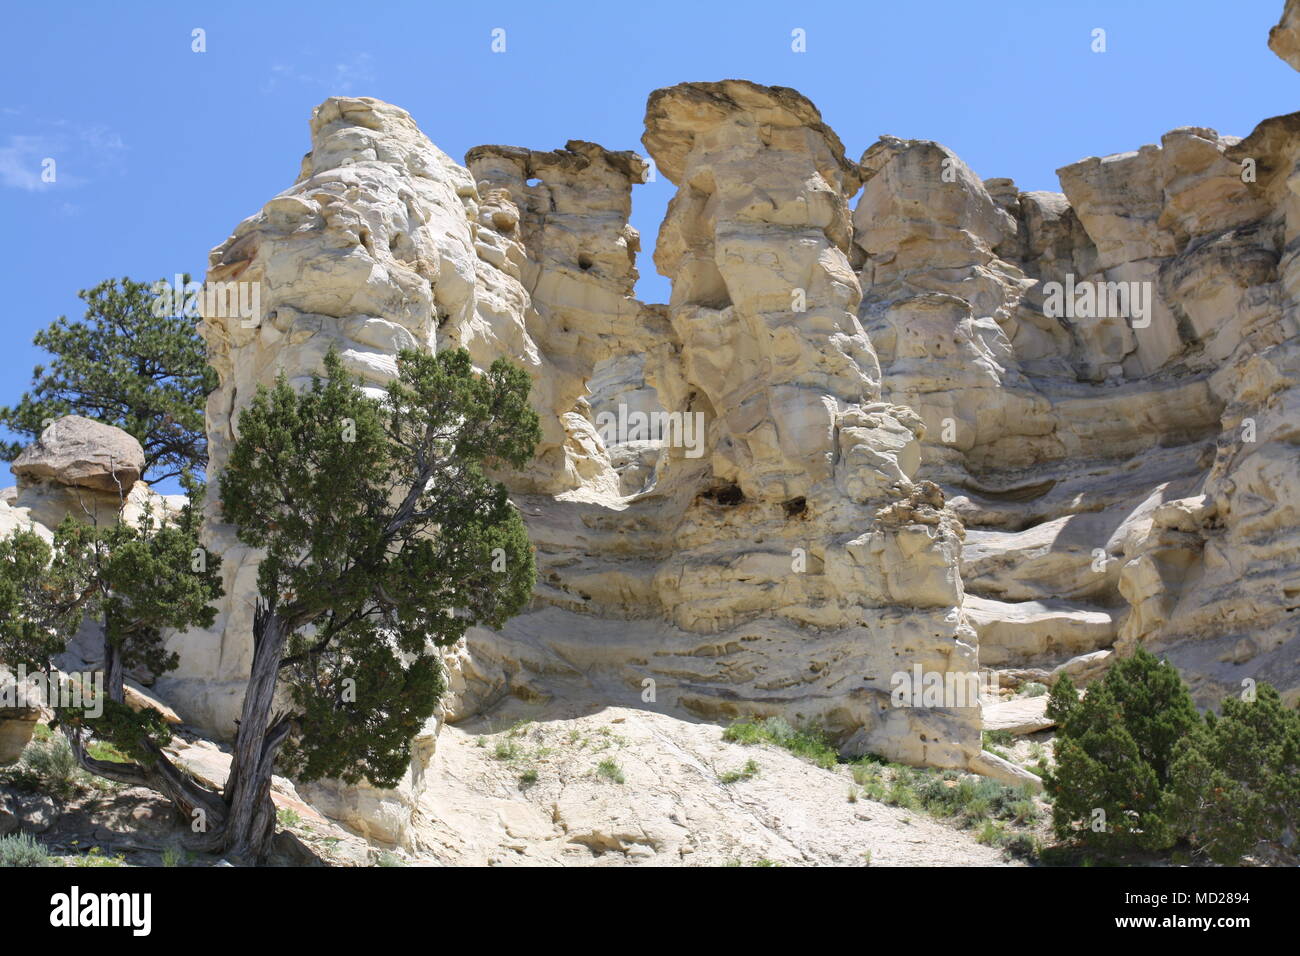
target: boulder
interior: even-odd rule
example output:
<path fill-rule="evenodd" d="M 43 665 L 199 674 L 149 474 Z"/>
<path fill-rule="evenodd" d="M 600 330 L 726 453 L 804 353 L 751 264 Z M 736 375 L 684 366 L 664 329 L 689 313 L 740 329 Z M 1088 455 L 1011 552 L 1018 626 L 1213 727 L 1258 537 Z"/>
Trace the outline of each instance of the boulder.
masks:
<path fill-rule="evenodd" d="M 11 465 L 11 471 L 18 477 L 20 485 L 43 482 L 126 495 L 141 476 L 145 466 L 144 452 L 139 442 L 123 430 L 77 415 L 69 415 L 52 422 L 42 433 L 37 442 L 25 449 Z"/>

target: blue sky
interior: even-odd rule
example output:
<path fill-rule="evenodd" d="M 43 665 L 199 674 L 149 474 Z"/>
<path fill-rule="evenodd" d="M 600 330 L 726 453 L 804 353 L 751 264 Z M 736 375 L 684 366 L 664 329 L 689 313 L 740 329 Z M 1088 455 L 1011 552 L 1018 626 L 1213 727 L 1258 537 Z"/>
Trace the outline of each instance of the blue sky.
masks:
<path fill-rule="evenodd" d="M 150 280 L 186 271 L 202 276 L 208 251 L 273 195 L 292 183 L 308 143 L 311 108 L 331 94 L 376 96 L 407 108 L 434 142 L 458 160 L 475 144 L 500 143 L 550 149 L 573 137 L 638 151 L 646 97 L 655 87 L 732 77 L 797 88 L 815 102 L 855 159 L 882 134 L 939 140 L 954 150 L 982 177 L 1011 176 L 1022 189 L 1058 189 L 1054 169 L 1081 158 L 1136 148 L 1181 125 L 1200 125 L 1243 136 L 1261 119 L 1300 108 L 1300 77 L 1266 49 L 1267 30 L 1280 16 L 1282 0 L 1133 0 L 1088 3 L 1081 0 L 784 2 L 521 3 L 245 2 L 6 3 L 0 50 L 0 278 L 3 284 L 4 348 L 0 350 L 0 404 L 17 400 L 41 356 L 30 336 L 60 314 L 81 317 L 76 291 L 113 275 Z M 655 232 L 674 187 L 662 178 L 635 189 L 633 223 L 643 235 L 641 298 L 665 302 L 668 288 L 650 263 Z M 57 182 L 41 183 L 41 162 L 56 159 Z M 506 53 L 491 52 L 492 29 L 506 30 Z M 1093 29 L 1106 30 L 1106 53 L 1091 52 Z M 206 53 L 190 50 L 194 28 L 206 30 Z M 806 53 L 790 50 L 794 29 L 806 31 Z"/>

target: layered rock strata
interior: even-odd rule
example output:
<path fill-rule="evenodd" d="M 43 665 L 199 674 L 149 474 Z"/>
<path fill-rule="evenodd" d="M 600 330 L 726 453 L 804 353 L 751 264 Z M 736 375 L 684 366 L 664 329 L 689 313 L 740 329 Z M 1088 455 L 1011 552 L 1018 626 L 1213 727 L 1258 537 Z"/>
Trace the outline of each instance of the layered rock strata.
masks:
<path fill-rule="evenodd" d="M 374 388 L 392 376 L 398 349 L 465 347 L 481 367 L 502 355 L 530 370 L 544 437 L 532 468 L 506 478 L 536 545 L 540 579 L 532 606 L 499 632 L 477 630 L 446 656 L 451 688 L 441 719 L 489 714 L 503 697 L 649 709 L 711 722 L 752 714 L 823 726 L 846 752 L 1015 777 L 981 748 L 979 693 L 955 700 L 951 688 L 983 673 L 1011 684 L 1069 673 L 1086 682 L 1140 641 L 1172 659 L 1207 706 L 1256 679 L 1300 696 L 1300 579 L 1296 242 L 1300 119 L 1267 119 L 1245 141 L 1189 126 L 1135 152 L 1080 161 L 1058 170 L 1063 192 L 1021 192 L 1010 179 L 982 179 L 940 143 L 884 137 L 853 161 L 811 103 L 795 91 L 738 81 L 681 84 L 650 96 L 644 143 L 658 171 L 676 186 L 653 260 L 674 290 L 666 306 L 635 299 L 637 233 L 628 224 L 632 192 L 648 171 L 642 157 L 575 140 L 553 151 L 483 145 L 458 166 L 428 141 L 405 112 L 376 100 L 332 98 L 317 108 L 301 177 L 213 251 L 208 280 L 260 282 L 264 314 L 252 322 L 206 315 L 202 328 L 221 382 L 208 405 L 214 481 L 220 477 L 244 401 L 281 372 L 302 383 L 331 345 Z M 228 595 L 213 631 L 176 636 L 183 667 L 165 690 L 187 718 L 228 735 L 248 664 L 256 562 L 209 510 L 208 544 L 223 555 Z M 405 840 L 423 787 L 421 762 L 397 791 L 319 790 L 332 813 L 391 843 Z M 948 695 L 898 698 L 899 676 L 947 681 Z M 426 761 L 437 722 L 418 747 Z"/>

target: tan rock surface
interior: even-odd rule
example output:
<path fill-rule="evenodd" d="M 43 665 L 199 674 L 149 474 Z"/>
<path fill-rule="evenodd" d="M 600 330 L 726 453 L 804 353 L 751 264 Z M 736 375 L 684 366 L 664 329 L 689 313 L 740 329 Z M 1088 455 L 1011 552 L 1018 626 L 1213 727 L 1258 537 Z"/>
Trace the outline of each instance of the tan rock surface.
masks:
<path fill-rule="evenodd" d="M 512 729 L 511 723 L 531 708 L 525 707 L 494 716 L 491 727 L 482 719 L 444 729 L 430 771 L 433 780 L 417 812 L 418 846 L 441 862 L 456 865 L 648 865 L 657 866 L 754 864 L 863 866 L 907 865 L 964 866 L 1005 865 L 1001 853 L 976 842 L 974 832 L 958 830 L 918 813 L 872 801 L 846 799 L 853 780 L 845 770 L 824 770 L 778 749 L 723 742 L 718 726 L 682 720 L 641 708 L 601 708 L 595 714 L 563 709 Z M 751 778 L 723 784 L 721 775 L 744 768 L 750 759 L 759 767 Z M 624 776 L 622 784 L 599 773 L 598 766 L 610 760 Z M 537 773 L 535 782 L 520 782 L 529 769 Z"/>
<path fill-rule="evenodd" d="M 1300 302 L 1297 114 L 1263 121 L 1246 139 L 1184 126 L 1135 151 L 1062 165 L 1061 192 L 1021 192 L 1006 178 L 981 179 L 941 143 L 885 136 L 853 162 L 811 102 L 793 90 L 732 80 L 681 84 L 650 95 L 644 142 L 657 171 L 678 187 L 656 241 L 654 264 L 674 285 L 665 306 L 635 300 L 637 234 L 627 224 L 633 188 L 647 172 L 640 156 L 576 140 L 552 151 L 485 145 L 455 164 L 399 108 L 370 99 L 332 98 L 317 108 L 302 176 L 213 251 L 209 278 L 261 281 L 266 314 L 253 326 L 209 316 L 202 327 L 222 383 L 208 407 L 214 478 L 229 452 L 240 404 L 282 370 L 301 383 L 332 343 L 373 387 L 392 376 L 397 349 L 465 346 L 481 366 L 502 355 L 529 369 L 544 435 L 534 466 L 507 479 L 536 545 L 540 576 L 532 606 L 498 633 L 477 630 L 447 655 L 451 694 L 406 782 L 388 793 L 328 786 L 317 796 L 350 825 L 397 844 L 416 840 L 431 805 L 449 847 L 459 827 L 483 834 L 462 857 L 503 860 L 681 856 L 689 841 L 663 823 L 649 831 L 586 779 L 543 803 L 517 798 L 504 778 L 484 790 L 459 728 L 519 699 L 544 709 L 573 698 L 626 715 L 642 750 L 665 740 L 698 763 L 710 724 L 749 714 L 823 725 L 843 750 L 1021 780 L 1020 771 L 981 749 L 979 705 L 893 707 L 892 678 L 915 667 L 940 677 L 994 670 L 1010 682 L 1093 679 L 1140 641 L 1176 663 L 1204 706 L 1257 679 L 1299 696 Z M 175 637 L 183 668 L 161 689 L 185 718 L 228 735 L 247 670 L 256 561 L 209 512 L 206 538 L 223 557 L 228 595 L 213 631 Z M 765 854 L 810 839 L 813 828 L 746 828 L 702 796 L 701 813 Z M 620 411 L 700 417 L 695 436 L 611 434 L 601 425 Z M 671 813 L 657 788 L 686 772 L 639 757 L 658 821 Z M 1065 313 L 1051 304 L 1064 285 L 1098 295 Z M 1292 10 L 1272 39 L 1285 50 Z M 1104 297 L 1124 307 L 1098 315 Z"/>
<path fill-rule="evenodd" d="M 22 483 L 48 482 L 98 491 L 126 494 L 140 477 L 144 467 L 144 453 L 138 441 L 122 430 L 78 415 L 69 415 L 50 423 L 35 443 L 27 447 L 13 462 L 10 469 L 20 480 L 20 497 Z"/>

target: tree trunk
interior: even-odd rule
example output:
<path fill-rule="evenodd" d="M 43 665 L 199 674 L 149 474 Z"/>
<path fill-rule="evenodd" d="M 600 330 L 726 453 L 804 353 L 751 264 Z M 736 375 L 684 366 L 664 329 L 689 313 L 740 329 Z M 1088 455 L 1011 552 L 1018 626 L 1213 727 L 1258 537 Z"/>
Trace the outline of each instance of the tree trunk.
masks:
<path fill-rule="evenodd" d="M 288 716 L 271 719 L 279 671 L 291 626 L 273 608 L 259 604 L 254 619 L 254 659 L 237 731 L 230 772 L 224 791 L 219 794 L 199 783 L 175 765 L 153 741 L 146 738 L 138 743 L 150 756 L 144 764 L 97 760 L 86 752 L 81 727 L 74 725 L 64 726 L 65 734 L 80 766 L 87 772 L 128 785 L 150 788 L 175 804 L 197 835 L 185 842 L 188 848 L 200 852 L 223 853 L 240 862 L 255 863 L 265 861 L 276 825 L 276 810 L 270 791 L 276 756 L 293 728 Z M 124 700 L 124 678 L 120 650 L 105 640 L 106 696 L 120 703 Z"/>
<path fill-rule="evenodd" d="M 279 672 L 290 629 L 274 607 L 259 604 L 254 617 L 254 657 L 237 733 L 231 771 L 223 796 L 230 810 L 222 832 L 221 846 L 237 859 L 255 862 L 265 859 L 276 822 L 276 813 L 270 790 L 276 755 L 290 733 L 290 723 L 285 717 L 272 721 L 271 714 Z"/>

